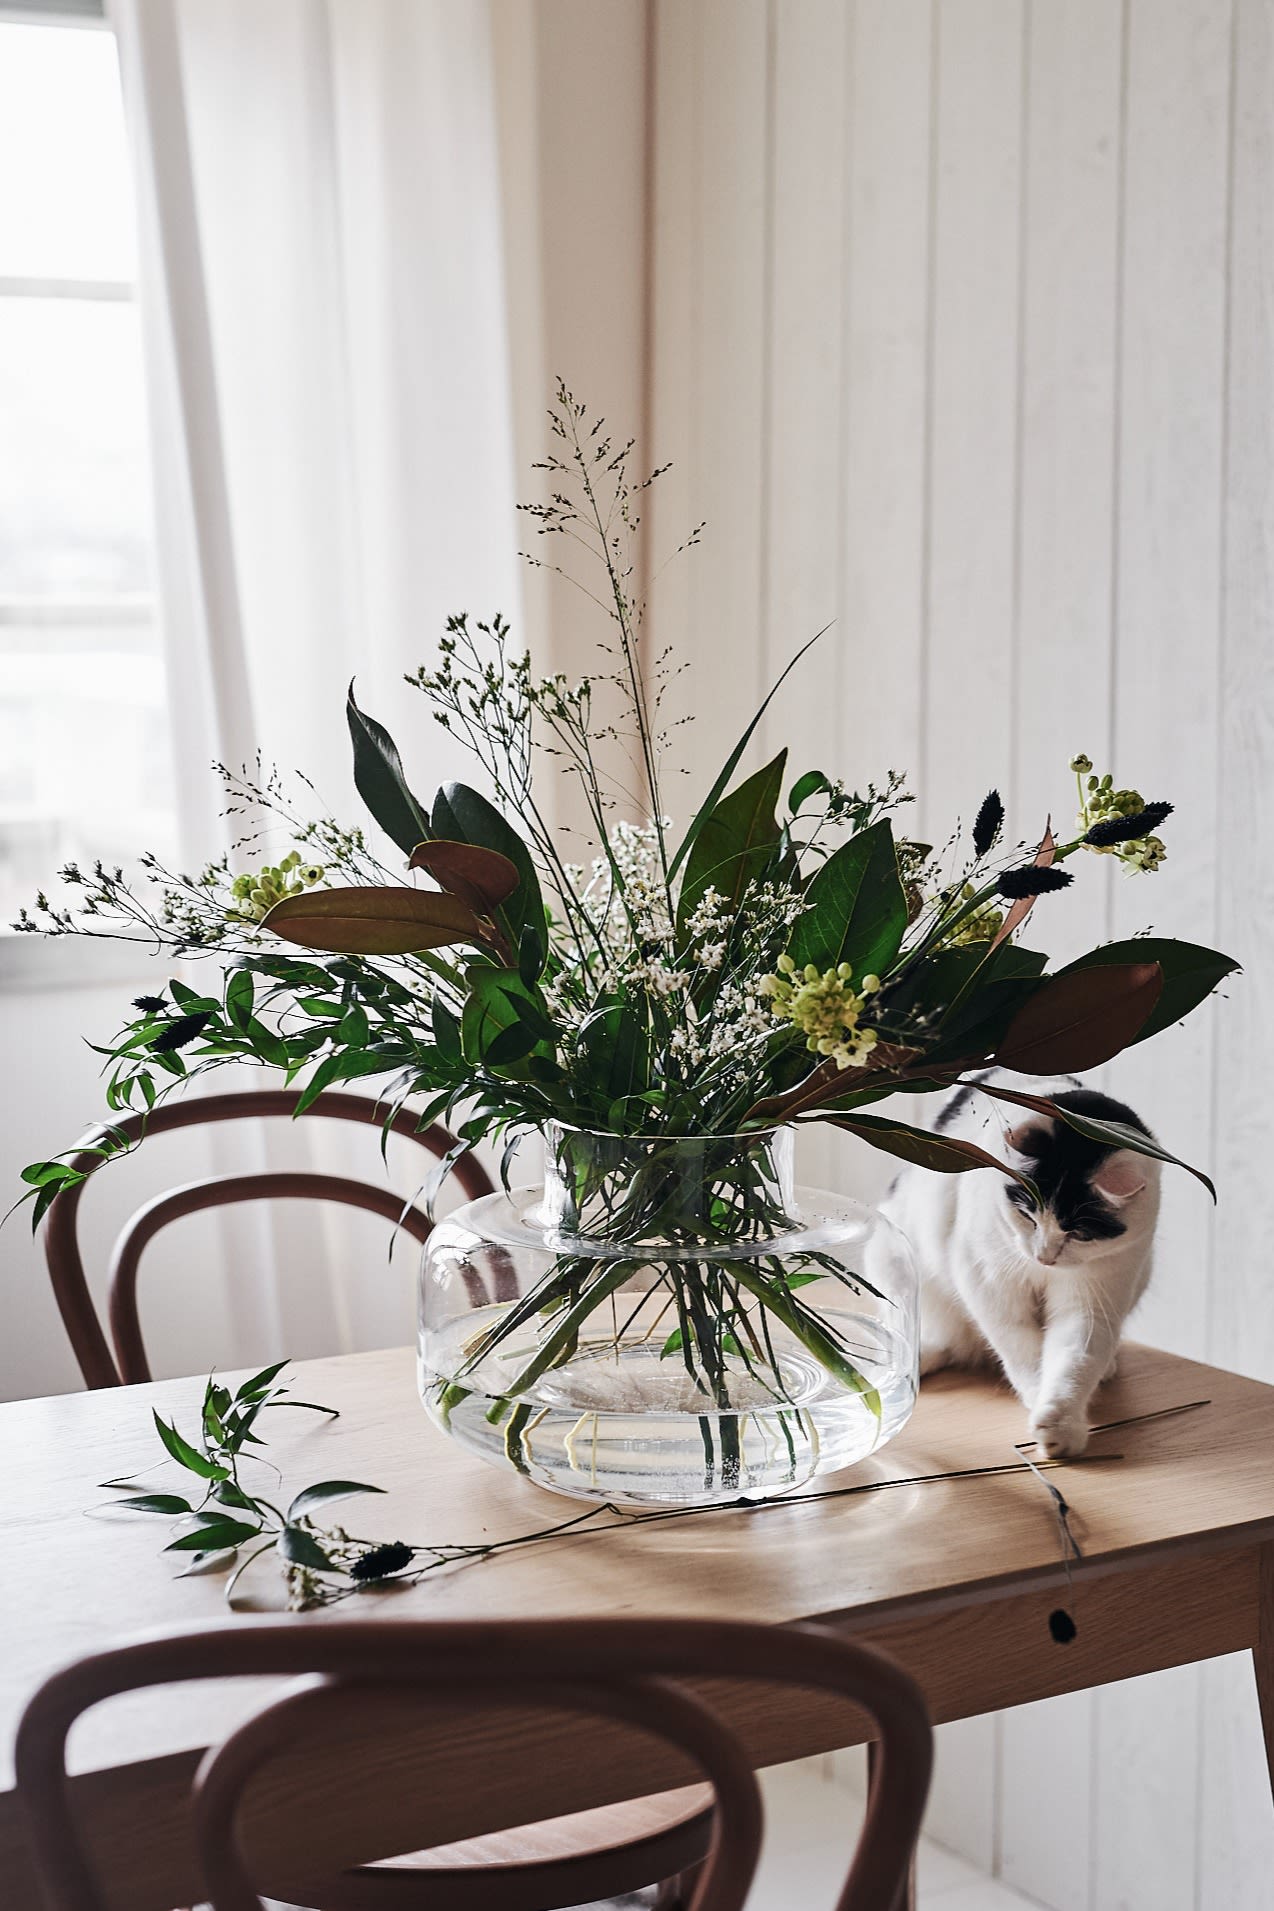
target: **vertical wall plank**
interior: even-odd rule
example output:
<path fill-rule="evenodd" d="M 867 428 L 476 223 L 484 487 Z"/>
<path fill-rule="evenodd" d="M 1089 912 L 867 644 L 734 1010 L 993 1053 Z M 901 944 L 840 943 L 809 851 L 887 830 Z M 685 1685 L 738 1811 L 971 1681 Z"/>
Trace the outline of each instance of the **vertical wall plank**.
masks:
<path fill-rule="evenodd" d="M 661 0 L 658 12 L 655 265 L 656 309 L 651 457 L 674 462 L 652 496 L 654 578 L 650 623 L 650 650 L 671 644 L 692 669 L 671 683 L 666 706 L 671 719 L 694 718 L 671 735 L 668 801 L 684 817 L 755 711 L 762 674 L 762 608 L 769 72 L 767 0 L 705 0 L 691 8 Z M 706 526 L 698 549 L 672 557 L 683 538 L 701 520 Z"/>
<path fill-rule="evenodd" d="M 870 715 L 850 730 L 854 740 L 846 771 L 854 780 L 879 779 L 892 767 L 916 775 L 921 743 L 920 681 L 924 623 L 925 482 L 930 198 L 932 14 L 930 0 L 858 0 L 852 11 L 848 90 L 848 251 L 845 326 L 845 477 L 843 616 L 837 639 L 847 676 L 842 695 L 849 710 L 870 691 Z"/>
<path fill-rule="evenodd" d="M 1120 779 L 1175 799 L 1169 865 L 1159 877 L 1114 879 L 1113 927 L 1126 935 L 1154 921 L 1164 888 L 1165 923 L 1208 942 L 1215 936 L 1216 783 L 1218 767 L 1217 625 L 1220 600 L 1231 8 L 1214 0 L 1131 0 L 1128 29 L 1119 470 L 1115 763 Z M 1128 1911 L 1151 1898 L 1166 1911 L 1193 1911 L 1197 1852 L 1199 1670 L 1187 1669 L 1099 1693 L 1094 1827 L 1095 1911 Z M 1213 1010 L 1120 1059 L 1111 1072 L 1118 1089 L 1153 1122 L 1169 1145 L 1199 1160 L 1210 1155 L 1212 1046 L 1218 1030 Z M 1154 1284 L 1135 1327 L 1146 1338 L 1190 1353 L 1204 1348 L 1209 1308 L 1210 1216 L 1181 1175 L 1167 1175 Z"/>
<path fill-rule="evenodd" d="M 1028 13 L 1024 112 L 1026 131 L 1022 274 L 1023 323 L 1018 422 L 1020 450 L 1013 739 L 1014 824 L 1024 836 L 1035 838 L 1050 814 L 1056 826 L 1069 825 L 1076 801 L 1066 759 L 1081 747 L 1104 760 L 1109 750 L 1113 572 L 1122 37 L 1120 11 L 1105 0 L 1078 0 L 1064 7 L 1033 4 Z M 1089 1902 L 1094 1698 L 1085 1692 L 1009 1711 L 1001 1723 L 1000 1869 L 1005 1880 L 1059 1911 L 1083 1911 Z M 1085 858 L 1073 889 L 1047 909 L 1045 944 L 1064 959 L 1107 937 L 1109 872 L 1104 859 Z"/>
<path fill-rule="evenodd" d="M 844 629 L 840 621 L 842 490 L 841 401 L 843 354 L 845 218 L 844 109 L 848 16 L 840 0 L 776 0 L 773 9 L 773 101 L 772 204 L 766 382 L 766 491 L 763 656 L 765 681 L 773 681 L 799 645 L 827 624 L 834 625 L 787 688 L 765 729 L 769 749 L 787 742 L 794 770 L 837 766 L 844 749 L 841 694 Z M 845 1154 L 831 1130 L 818 1128 L 803 1136 L 801 1175 L 825 1186 L 839 1173 Z"/>
<path fill-rule="evenodd" d="M 1115 742 L 1119 779 L 1175 801 L 1168 866 L 1156 877 L 1115 879 L 1113 925 L 1118 934 L 1134 934 L 1165 909 L 1172 924 L 1207 942 L 1215 927 L 1216 784 L 1218 761 L 1216 634 L 1221 581 L 1220 560 L 1230 9 L 1216 0 L 1131 0 L 1128 56 Z M 1208 1084 L 1217 1017 L 1206 1009 L 1185 1026 L 1120 1058 L 1117 1081 L 1175 1151 L 1206 1159 L 1212 1142 Z M 1155 1281 L 1137 1328 L 1146 1338 L 1190 1353 L 1204 1347 L 1210 1222 L 1205 1197 L 1182 1175 L 1168 1175 Z"/>
<path fill-rule="evenodd" d="M 1216 1016 L 1215 1166 L 1220 1192 L 1211 1302 L 1210 1359 L 1266 1380 L 1274 1379 L 1274 1319 L 1266 1274 L 1269 1256 L 1266 1187 L 1274 1134 L 1267 1069 L 1274 1050 L 1274 932 L 1269 885 L 1252 874 L 1250 828 L 1268 803 L 1269 767 L 1274 757 L 1274 688 L 1270 668 L 1274 605 L 1274 519 L 1269 508 L 1274 461 L 1274 129 L 1274 7 L 1269 0 L 1237 0 L 1235 23 L 1226 492 L 1217 877 L 1218 945 L 1242 957 L 1246 973 Z M 1255 1911 L 1267 1901 L 1274 1868 L 1274 1825 L 1249 1658 L 1245 1655 L 1204 1667 L 1199 1911 Z"/>
<path fill-rule="evenodd" d="M 930 336 L 928 552 L 922 760 L 915 766 L 920 830 L 941 848 L 959 816 L 969 821 L 987 782 L 987 740 L 1010 757 L 1016 513 L 1020 191 L 1024 8 L 1020 0 L 947 0 L 933 11 L 936 40 L 934 186 Z M 943 1734 L 931 1819 L 936 1835 L 989 1871 L 996 1849 L 996 1722 L 990 1717 L 961 1723 Z"/>
<path fill-rule="evenodd" d="M 959 814 L 967 818 L 984 793 L 987 739 L 998 740 L 1007 760 L 1011 730 L 1012 640 L 1014 582 L 1023 28 L 1022 0 L 945 0 L 934 14 L 938 39 L 932 361 L 926 742 L 920 781 L 920 819 L 930 840 L 941 842 Z"/>
<path fill-rule="evenodd" d="M 1103 761 L 1109 752 L 1115 473 L 1122 38 L 1120 9 L 1103 0 L 1071 0 L 1065 7 L 1032 4 L 1028 17 L 1023 284 L 1024 306 L 1019 418 L 1020 464 L 1014 737 L 1015 811 L 1021 833 L 1034 837 L 1050 814 L 1058 827 L 1069 825 L 1077 803 L 1066 761 L 1081 748 Z M 1068 959 L 1108 935 L 1107 859 L 1085 857 L 1073 889 L 1038 918 L 1051 952 Z"/>
<path fill-rule="evenodd" d="M 896 768 L 916 783 L 921 756 L 926 484 L 933 14 L 930 0 L 857 0 L 851 10 L 846 102 L 847 144 L 843 455 L 844 461 L 841 610 L 837 632 L 847 737 L 838 750 L 835 772 L 860 787 Z M 838 1138 L 844 1184 L 862 1198 L 879 1199 L 894 1176 L 887 1158 L 848 1137 Z M 915 831 L 915 809 L 902 811 L 899 829 Z"/>

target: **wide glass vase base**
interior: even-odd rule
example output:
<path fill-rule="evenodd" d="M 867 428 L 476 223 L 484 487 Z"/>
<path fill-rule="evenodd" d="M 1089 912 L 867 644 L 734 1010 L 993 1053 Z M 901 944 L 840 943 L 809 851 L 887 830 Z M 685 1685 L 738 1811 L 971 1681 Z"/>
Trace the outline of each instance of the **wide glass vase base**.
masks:
<path fill-rule="evenodd" d="M 434 1422 L 471 1453 L 562 1494 L 625 1506 L 702 1505 L 792 1492 L 875 1451 L 906 1423 L 916 1392 L 916 1277 L 907 1243 L 882 1215 L 854 1200 L 790 1186 L 790 1138 L 786 1133 L 639 1142 L 560 1129 L 547 1135 L 546 1187 L 470 1202 L 434 1229 L 422 1262 L 419 1369 L 422 1398 Z"/>

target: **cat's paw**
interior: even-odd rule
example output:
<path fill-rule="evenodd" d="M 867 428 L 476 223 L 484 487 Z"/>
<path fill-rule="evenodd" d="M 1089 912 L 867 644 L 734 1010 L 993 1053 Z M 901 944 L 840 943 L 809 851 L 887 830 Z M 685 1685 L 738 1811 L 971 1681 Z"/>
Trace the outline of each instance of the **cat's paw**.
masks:
<path fill-rule="evenodd" d="M 1089 1431 L 1086 1417 L 1080 1409 L 1069 1404 L 1043 1403 L 1036 1409 L 1030 1424 L 1030 1436 L 1046 1457 L 1053 1458 L 1081 1454 L 1088 1443 Z"/>
<path fill-rule="evenodd" d="M 1109 1383 L 1117 1377 L 1119 1369 L 1119 1351 L 1112 1356 L 1102 1376 L 1099 1384 L 1104 1385 Z"/>
<path fill-rule="evenodd" d="M 953 1357 L 949 1349 L 936 1344 L 930 1344 L 921 1346 L 919 1358 L 919 1373 L 921 1378 L 944 1369 L 951 1364 Z"/>

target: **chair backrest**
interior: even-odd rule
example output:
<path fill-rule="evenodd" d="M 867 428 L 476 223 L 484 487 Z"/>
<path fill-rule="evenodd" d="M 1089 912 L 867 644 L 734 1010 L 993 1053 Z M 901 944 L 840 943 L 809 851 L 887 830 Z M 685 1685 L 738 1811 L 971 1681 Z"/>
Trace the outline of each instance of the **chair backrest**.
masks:
<path fill-rule="evenodd" d="M 335 1707 L 323 1730 L 385 1691 L 466 1706 L 529 1705 L 546 1712 L 590 1714 L 637 1726 L 687 1755 L 715 1790 L 713 1847 L 692 1901 L 693 1911 L 742 1911 L 761 1843 L 761 1806 L 745 1748 L 704 1698 L 681 1682 L 720 1679 L 777 1682 L 840 1695 L 869 1713 L 878 1738 L 866 1819 L 836 1911 L 889 1911 L 900 1902 L 920 1829 L 931 1768 L 932 1736 L 923 1696 L 909 1674 L 881 1653 L 814 1625 L 776 1627 L 726 1620 L 608 1619 L 462 1622 L 343 1620 L 320 1626 L 289 1619 L 243 1621 L 144 1640 L 78 1661 L 47 1680 L 30 1701 L 20 1724 L 15 1753 L 16 1781 L 50 1911 L 103 1911 L 118 1898 L 93 1869 L 81 1840 L 65 1774 L 66 1735 L 82 1712 L 110 1696 L 176 1681 L 279 1675 L 300 1677 L 205 1755 L 193 1782 L 192 1813 L 204 1888 L 216 1911 L 262 1911 L 243 1851 L 241 1811 L 248 1787 L 270 1761 L 309 1739 L 316 1702 Z M 303 1829 L 315 1809 L 308 1794 L 283 1787 L 271 1795 L 271 1830 L 290 1817 Z M 500 1779 L 516 1795 L 519 1752 L 511 1746 Z M 487 1767 L 500 1759 L 498 1739 L 485 1748 Z M 356 1801 L 350 1808 L 351 1846 L 357 1843 Z M 362 1851 L 359 1859 L 392 1858 L 393 1852 Z"/>
<path fill-rule="evenodd" d="M 83 1183 L 64 1189 L 51 1204 L 45 1223 L 45 1251 L 55 1297 L 73 1350 L 88 1388 L 99 1388 L 151 1379 L 137 1309 L 137 1273 L 143 1249 L 168 1222 L 200 1210 L 253 1199 L 296 1197 L 332 1200 L 371 1211 L 400 1223 L 418 1242 L 427 1238 L 430 1222 L 386 1187 L 333 1176 L 290 1172 L 214 1178 L 189 1184 L 157 1198 L 139 1210 L 120 1235 L 111 1260 L 109 1306 L 114 1358 L 93 1304 L 78 1241 L 77 1223 Z M 109 1133 L 125 1135 L 131 1144 L 174 1129 L 234 1119 L 296 1116 L 302 1091 L 249 1090 L 188 1098 L 142 1114 L 130 1115 L 83 1137 L 71 1165 L 88 1174 L 100 1164 L 98 1149 Z M 385 1118 L 379 1105 L 364 1096 L 330 1090 L 321 1094 L 301 1113 L 380 1126 Z M 418 1131 L 414 1116 L 404 1108 L 395 1113 L 389 1126 L 441 1159 L 456 1146 L 455 1137 L 437 1124 Z M 475 1157 L 464 1155 L 455 1164 L 456 1179 L 470 1200 L 493 1192 L 492 1182 Z"/>

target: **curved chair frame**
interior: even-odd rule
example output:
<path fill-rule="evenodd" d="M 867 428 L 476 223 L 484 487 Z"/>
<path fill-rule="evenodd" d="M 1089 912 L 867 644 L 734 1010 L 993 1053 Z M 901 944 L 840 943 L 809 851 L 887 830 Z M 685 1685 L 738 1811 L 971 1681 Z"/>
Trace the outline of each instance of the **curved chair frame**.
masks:
<path fill-rule="evenodd" d="M 909 1674 L 881 1653 L 816 1626 L 775 1627 L 694 1619 L 472 1622 L 349 1620 L 318 1628 L 276 1618 L 151 1638 L 81 1660 L 49 1678 L 28 1703 L 16 1740 L 16 1782 L 52 1911 L 106 1911 L 107 1899 L 81 1842 L 65 1776 L 66 1735 L 83 1710 L 118 1693 L 189 1679 L 292 1675 L 304 1680 L 261 1709 L 205 1756 L 195 1777 L 192 1802 L 197 1848 L 214 1911 L 263 1911 L 240 1845 L 239 1814 L 245 1791 L 263 1764 L 305 1732 L 315 1703 L 358 1705 L 371 1690 L 415 1688 L 424 1696 L 503 1704 L 511 1700 L 624 1720 L 683 1750 L 706 1775 L 716 1799 L 711 1848 L 693 1894 L 693 1911 L 742 1911 L 761 1842 L 760 1798 L 745 1750 L 715 1713 L 680 1682 L 720 1678 L 774 1681 L 837 1693 L 870 1713 L 878 1734 L 866 1819 L 836 1911 L 891 1911 L 903 1902 L 923 1814 L 932 1761 L 932 1735 L 923 1696 Z M 408 1875 L 416 1895 L 410 1900 L 388 1871 L 362 1865 L 344 1876 L 351 1908 L 436 1903 L 461 1911 L 493 1911 L 512 1902 L 477 1872 L 461 1898 L 456 1873 L 418 1869 Z"/>
<path fill-rule="evenodd" d="M 64 1189 L 51 1204 L 45 1223 L 45 1255 L 58 1308 L 87 1387 L 94 1389 L 151 1380 L 137 1309 L 137 1269 L 144 1249 L 165 1224 L 188 1214 L 230 1203 L 265 1198 L 312 1197 L 364 1208 L 400 1223 L 417 1242 L 426 1240 L 431 1226 L 426 1216 L 388 1189 L 344 1178 L 300 1172 L 214 1178 L 192 1183 L 157 1198 L 138 1211 L 119 1238 L 111 1261 L 109 1311 L 114 1358 L 90 1295 L 77 1235 L 79 1203 L 86 1182 Z M 296 1116 L 302 1090 L 250 1090 L 189 1098 L 95 1129 L 83 1137 L 70 1164 L 87 1175 L 103 1164 L 95 1151 L 111 1133 L 122 1133 L 133 1143 L 171 1130 L 233 1119 Z M 382 1126 L 384 1118 L 376 1102 L 352 1093 L 326 1090 L 301 1113 Z M 401 1108 L 388 1125 L 438 1158 L 455 1147 L 455 1137 L 437 1124 L 418 1131 L 413 1114 Z M 490 1178 L 474 1156 L 464 1155 L 455 1163 L 456 1178 L 470 1200 L 495 1192 Z"/>

